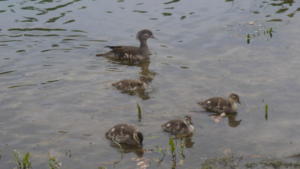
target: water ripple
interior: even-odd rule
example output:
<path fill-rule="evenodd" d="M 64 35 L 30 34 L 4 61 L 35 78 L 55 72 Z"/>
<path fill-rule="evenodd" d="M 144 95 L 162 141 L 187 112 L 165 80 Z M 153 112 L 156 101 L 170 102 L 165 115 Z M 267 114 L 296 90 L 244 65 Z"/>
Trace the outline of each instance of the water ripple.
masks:
<path fill-rule="evenodd" d="M 0 76 L 1 75 L 12 73 L 16 71 L 14 70 L 10 71 L 0 72 Z"/>

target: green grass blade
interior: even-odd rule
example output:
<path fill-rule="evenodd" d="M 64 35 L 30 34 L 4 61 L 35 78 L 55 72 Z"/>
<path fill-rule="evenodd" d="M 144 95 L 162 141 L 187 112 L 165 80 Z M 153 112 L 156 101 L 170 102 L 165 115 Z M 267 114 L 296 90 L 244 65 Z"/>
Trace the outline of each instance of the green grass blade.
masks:
<path fill-rule="evenodd" d="M 142 119 L 142 110 L 139 104 L 137 102 L 137 107 L 138 119 L 139 123 Z"/>

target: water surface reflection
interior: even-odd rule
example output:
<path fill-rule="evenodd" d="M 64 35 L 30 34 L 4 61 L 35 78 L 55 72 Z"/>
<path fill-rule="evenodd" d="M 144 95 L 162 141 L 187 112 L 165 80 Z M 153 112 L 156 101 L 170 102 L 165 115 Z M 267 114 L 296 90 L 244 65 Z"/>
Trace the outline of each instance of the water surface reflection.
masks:
<path fill-rule="evenodd" d="M 100 162 L 109 162 L 115 159 L 120 162 L 114 168 L 135 168 L 140 161 L 152 168 L 199 168 L 205 158 L 221 155 L 224 149 L 230 149 L 234 152 L 248 156 L 265 156 L 286 157 L 293 154 L 298 155 L 299 140 L 298 127 L 300 82 L 299 77 L 299 1 L 285 0 L 244 0 L 204 1 L 192 0 L 188 1 L 170 0 L 161 1 L 157 0 L 150 1 L 142 0 L 125 1 L 97 0 L 4 0 L 0 1 L 0 94 L 0 146 L 2 158 L 0 165 L 4 168 L 14 168 L 15 164 L 11 157 L 12 150 L 17 149 L 22 152 L 31 152 L 35 168 L 47 168 L 48 152 L 52 150 L 58 152 L 57 158 L 62 161 L 63 167 L 77 169 L 98 167 Z M 213 95 L 222 95 L 229 91 L 238 91 L 248 103 L 239 109 L 239 113 L 222 117 L 216 126 L 209 115 L 198 113 L 193 116 L 196 132 L 192 139 L 182 143 L 175 139 L 176 157 L 173 161 L 168 138 L 163 134 L 159 126 L 168 119 L 181 116 L 194 107 L 197 100 Z M 112 44 L 136 44 L 134 32 L 144 28 L 154 30 L 159 40 L 151 41 L 151 48 L 154 52 L 149 63 L 134 66 L 96 57 L 95 54 L 100 52 L 108 42 Z M 146 134 L 144 155 L 131 150 L 122 152 L 118 149 L 109 146 L 103 136 L 105 128 L 121 120 L 125 122 L 136 122 L 136 103 L 143 106 L 143 120 L 138 124 Z M 125 78 L 139 79 L 142 75 L 153 78 L 150 85 L 154 90 L 147 93 L 131 96 L 112 89 L 111 84 Z M 268 100 L 269 112 L 262 111 L 264 104 L 260 102 L 264 99 Z M 69 131 L 65 134 L 57 136 L 57 131 Z M 107 164 L 108 168 L 112 168 L 114 164 Z M 91 133 L 86 138 L 85 133 Z"/>

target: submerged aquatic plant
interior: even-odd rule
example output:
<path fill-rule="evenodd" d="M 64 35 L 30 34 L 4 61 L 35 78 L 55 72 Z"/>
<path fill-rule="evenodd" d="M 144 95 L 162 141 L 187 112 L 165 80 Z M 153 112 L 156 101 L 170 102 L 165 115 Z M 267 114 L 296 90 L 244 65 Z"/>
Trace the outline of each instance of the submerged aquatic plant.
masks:
<path fill-rule="evenodd" d="M 140 122 L 142 119 L 142 110 L 139 104 L 137 102 L 137 109 L 138 121 Z"/>
<path fill-rule="evenodd" d="M 179 160 L 179 165 L 183 165 L 185 158 L 184 150 L 186 147 L 186 138 L 180 138 L 179 149 L 177 149 L 178 143 L 177 145 L 177 141 L 178 137 L 177 139 L 173 137 L 170 137 L 169 140 L 169 147 L 172 158 L 172 167 L 170 168 L 174 169 L 173 168 L 175 169 L 177 165 L 177 160 Z M 179 159 L 177 159 L 177 153 L 179 153 Z"/>
<path fill-rule="evenodd" d="M 15 160 L 15 161 L 17 164 L 17 169 L 32 169 L 32 167 L 30 159 L 30 153 L 28 152 L 24 154 L 22 154 L 19 152 L 15 150 L 14 149 L 13 153 Z"/>
<path fill-rule="evenodd" d="M 174 140 L 174 138 L 172 137 L 169 138 L 169 143 L 171 154 L 174 155 L 175 153 L 176 148 Z"/>
<path fill-rule="evenodd" d="M 186 143 L 186 139 L 181 138 L 180 142 L 181 140 L 180 145 L 180 155 L 182 159 L 185 159 L 185 156 L 184 151 Z"/>
<path fill-rule="evenodd" d="M 250 34 L 247 34 L 246 38 L 247 44 L 250 44 L 251 37 Z"/>
<path fill-rule="evenodd" d="M 265 120 L 268 120 L 268 111 L 269 107 L 268 109 L 268 104 L 265 104 Z"/>
<path fill-rule="evenodd" d="M 157 146 L 156 145 L 156 149 L 153 151 L 160 153 L 161 155 L 161 156 L 158 161 L 158 165 L 159 165 L 164 161 L 166 154 L 166 149 L 161 148 L 163 147 Z"/>
<path fill-rule="evenodd" d="M 264 31 L 264 34 L 266 34 L 270 36 L 271 39 L 273 35 L 273 28 L 272 27 L 267 29 Z"/>
<path fill-rule="evenodd" d="M 60 162 L 56 159 L 57 158 L 53 156 L 49 156 L 48 164 L 49 168 L 50 169 L 61 169 L 61 162 Z"/>
<path fill-rule="evenodd" d="M 246 40 L 247 44 L 251 44 L 250 43 L 252 40 L 253 39 L 261 36 L 262 35 L 266 36 L 268 40 L 272 38 L 273 36 L 274 31 L 272 27 L 270 28 L 263 28 L 263 30 L 261 29 L 259 29 L 252 33 L 248 33 L 246 36 Z"/>
<path fill-rule="evenodd" d="M 176 161 L 177 163 L 176 156 L 176 146 L 174 140 L 174 138 L 172 137 L 170 137 L 169 140 L 170 151 L 172 156 L 172 167 L 170 168 L 175 169 L 176 167 Z"/>

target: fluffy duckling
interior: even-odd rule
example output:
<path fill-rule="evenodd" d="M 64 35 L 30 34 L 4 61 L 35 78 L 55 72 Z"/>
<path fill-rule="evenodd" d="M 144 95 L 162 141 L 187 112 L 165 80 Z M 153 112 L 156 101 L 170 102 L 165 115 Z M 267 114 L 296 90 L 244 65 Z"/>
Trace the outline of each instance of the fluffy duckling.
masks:
<path fill-rule="evenodd" d="M 137 147 L 142 147 L 143 143 L 143 135 L 135 126 L 128 124 L 117 124 L 106 132 L 106 138 L 110 140 L 114 143 L 122 145 L 132 146 Z"/>
<path fill-rule="evenodd" d="M 152 80 L 152 77 L 142 76 L 138 79 L 126 79 L 113 83 L 112 86 L 113 86 L 117 89 L 123 91 L 121 92 L 125 92 L 132 93 L 138 91 L 144 91 L 148 88 L 149 84 Z"/>
<path fill-rule="evenodd" d="M 190 136 L 192 135 L 194 131 L 194 127 L 192 121 L 191 116 L 188 116 L 188 115 L 183 118 L 185 119 L 181 119 L 171 120 L 167 122 L 161 126 L 164 131 L 169 133 L 173 135 L 180 136 Z"/>
<path fill-rule="evenodd" d="M 232 113 L 237 112 L 237 108 L 239 103 L 240 105 L 240 100 L 238 95 L 234 93 L 231 93 L 227 99 L 226 98 L 218 97 L 214 97 L 198 103 L 201 107 L 207 111 L 217 113 Z"/>
<path fill-rule="evenodd" d="M 105 56 L 114 59 L 132 62 L 132 63 L 146 61 L 144 60 L 149 60 L 149 55 L 151 54 L 148 47 L 147 42 L 148 39 L 151 38 L 155 38 L 153 34 L 150 30 L 146 29 L 143 29 L 137 33 L 137 38 L 140 42 L 140 46 L 139 47 L 131 46 L 105 46 L 111 49 L 109 52 L 101 54 L 97 54 L 96 56 Z"/>

